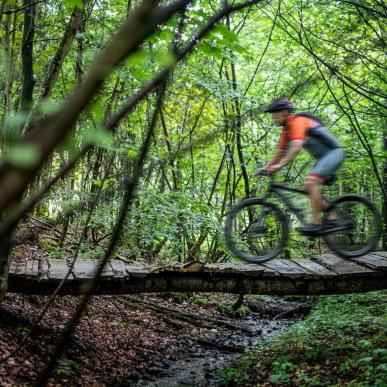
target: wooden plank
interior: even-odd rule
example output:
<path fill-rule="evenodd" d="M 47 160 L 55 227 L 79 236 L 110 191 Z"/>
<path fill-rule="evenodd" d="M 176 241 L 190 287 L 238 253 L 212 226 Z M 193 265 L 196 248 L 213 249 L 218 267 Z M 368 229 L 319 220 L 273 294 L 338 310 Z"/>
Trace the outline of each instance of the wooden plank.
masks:
<path fill-rule="evenodd" d="M 262 275 L 266 270 L 267 274 L 273 271 L 263 266 L 255 264 L 238 264 L 222 263 L 220 264 L 206 264 L 204 267 L 204 272 L 225 273 L 242 273 L 245 275 L 254 276 L 258 276 Z"/>
<path fill-rule="evenodd" d="M 157 267 L 128 265 L 118 260 L 111 261 L 103 274 L 97 294 L 129 294 L 153 292 L 192 291 L 268 294 L 328 294 L 369 291 L 387 289 L 387 272 L 379 269 L 385 267 L 386 258 L 374 253 L 358 258 L 359 262 L 338 258 L 332 255 L 314 257 L 310 260 L 273 260 L 261 265 L 247 264 L 238 265 L 230 263 L 205 265 L 201 271 L 202 264 L 195 262 L 188 265 L 178 265 L 167 270 L 175 272 L 164 272 Z M 28 294 L 51 294 L 57 284 L 68 272 L 70 263 L 64 260 L 36 261 L 16 263 L 11 269 L 20 274 L 16 276 L 12 272 L 9 278 L 9 287 L 10 291 Z M 75 271 L 80 277 L 71 275 L 62 288 L 61 294 L 79 295 L 84 292 L 83 284 L 94 274 L 98 260 L 78 260 Z M 36 262 L 38 265 L 39 277 L 34 276 Z M 118 274 L 120 280 L 112 281 Z M 28 272 L 30 277 L 26 278 Z"/>
<path fill-rule="evenodd" d="M 383 258 L 387 258 L 387 252 L 373 252 L 372 254 L 378 255 L 379 256 Z"/>
<path fill-rule="evenodd" d="M 387 272 L 387 258 L 382 258 L 382 257 L 375 254 L 369 254 L 353 259 L 352 260 L 361 265 L 375 270 L 379 270 L 383 272 Z"/>
<path fill-rule="evenodd" d="M 45 260 L 41 260 L 39 266 L 39 276 L 38 281 L 49 281 L 49 273 L 50 267 L 51 265 L 49 261 L 44 259 Z"/>
<path fill-rule="evenodd" d="M 130 276 L 143 278 L 154 272 L 156 273 L 157 272 L 157 268 L 153 268 L 148 266 L 137 266 L 133 265 L 125 264 L 126 273 Z"/>
<path fill-rule="evenodd" d="M 239 264 L 241 265 L 236 265 L 236 271 L 249 276 L 260 276 L 265 273 L 268 275 L 274 275 L 273 271 L 270 269 L 261 265 L 255 264 Z"/>
<path fill-rule="evenodd" d="M 75 278 L 79 280 L 88 279 L 93 277 L 96 269 L 99 262 L 98 260 L 86 259 L 77 259 L 74 265 L 73 271 Z"/>
<path fill-rule="evenodd" d="M 204 270 L 204 271 L 217 272 L 232 273 L 236 271 L 235 267 L 236 265 L 235 264 L 227 263 L 219 263 L 217 264 L 206 264 Z"/>
<path fill-rule="evenodd" d="M 125 278 L 126 274 L 126 270 L 125 265 L 122 261 L 118 260 L 115 259 L 108 262 L 108 264 L 106 265 L 102 274 L 102 277 L 108 277 L 113 276 L 114 278 L 118 278 L 122 279 Z"/>
<path fill-rule="evenodd" d="M 16 274 L 17 270 L 18 263 L 14 260 L 12 260 L 10 265 L 9 272 L 11 274 Z"/>
<path fill-rule="evenodd" d="M 17 275 L 24 275 L 26 271 L 26 262 L 14 261 L 14 259 L 11 263 L 10 270 L 10 274 Z"/>
<path fill-rule="evenodd" d="M 329 278 L 337 276 L 337 274 L 336 273 L 317 263 L 309 259 L 302 259 L 298 260 L 294 260 L 294 262 L 314 274 L 315 276 L 323 278 Z"/>
<path fill-rule="evenodd" d="M 361 266 L 350 260 L 345 260 L 336 256 L 329 254 L 324 255 L 320 255 L 314 256 L 311 259 L 316 262 L 334 272 L 341 276 L 361 277 L 369 277 L 378 276 L 379 273 L 371 269 Z"/>
<path fill-rule="evenodd" d="M 104 278 L 104 280 L 110 280 L 114 279 L 114 276 L 115 272 L 109 260 L 105 265 L 101 274 L 101 278 Z M 97 266 L 96 264 L 95 269 Z"/>
<path fill-rule="evenodd" d="M 48 271 L 48 275 L 49 279 L 58 280 L 62 280 L 66 275 L 69 269 L 69 264 L 64 260 L 50 260 L 49 265 Z M 71 272 L 67 280 L 74 280 L 74 276 Z"/>
<path fill-rule="evenodd" d="M 198 272 L 203 271 L 203 270 L 205 263 L 200 261 L 191 261 L 187 263 L 177 263 L 170 265 L 158 267 L 151 267 L 153 268 L 153 272 Z"/>
<path fill-rule="evenodd" d="M 309 277 L 313 275 L 309 270 L 305 269 L 291 260 L 273 259 L 273 260 L 263 263 L 264 266 L 272 270 L 282 276 L 289 278 L 295 278 L 293 279 Z"/>
<path fill-rule="evenodd" d="M 199 272 L 203 271 L 204 265 L 204 263 L 200 261 L 191 261 L 182 265 L 178 268 L 178 271 L 183 272 Z"/>
<path fill-rule="evenodd" d="M 39 275 L 39 261 L 34 259 L 30 260 L 29 259 L 26 263 L 25 270 L 25 275 L 26 277 L 31 279 L 33 278 L 37 278 Z"/>
<path fill-rule="evenodd" d="M 102 273 L 101 276 L 104 280 L 110 280 L 117 279 L 121 278 L 121 279 L 125 278 L 126 273 L 125 269 L 125 265 L 121 261 L 117 260 L 112 260 L 114 261 L 108 261 L 104 268 Z"/>

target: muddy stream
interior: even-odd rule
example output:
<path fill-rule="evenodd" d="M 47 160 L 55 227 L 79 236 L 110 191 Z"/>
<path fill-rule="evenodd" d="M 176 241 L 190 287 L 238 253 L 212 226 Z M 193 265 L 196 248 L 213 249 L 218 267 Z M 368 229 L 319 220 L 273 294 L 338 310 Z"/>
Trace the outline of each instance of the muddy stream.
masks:
<path fill-rule="evenodd" d="M 248 314 L 248 316 L 234 319 L 236 324 L 249 328 L 251 333 L 246 333 L 242 331 L 234 332 L 226 332 L 221 329 L 214 329 L 210 332 L 215 334 L 210 341 L 216 345 L 201 344 L 194 340 L 186 339 L 186 346 L 182 352 L 168 357 L 148 368 L 147 372 L 135 381 L 129 381 L 122 385 L 137 387 L 172 387 L 193 386 L 197 387 L 218 386 L 224 386 L 217 372 L 231 361 L 241 356 L 246 347 L 252 348 L 257 347 L 267 340 L 279 335 L 299 320 L 308 308 L 303 307 L 304 304 L 297 301 L 285 301 L 279 298 L 267 297 L 268 304 L 264 314 L 274 314 L 269 317 L 262 317 L 262 311 L 255 311 Z"/>

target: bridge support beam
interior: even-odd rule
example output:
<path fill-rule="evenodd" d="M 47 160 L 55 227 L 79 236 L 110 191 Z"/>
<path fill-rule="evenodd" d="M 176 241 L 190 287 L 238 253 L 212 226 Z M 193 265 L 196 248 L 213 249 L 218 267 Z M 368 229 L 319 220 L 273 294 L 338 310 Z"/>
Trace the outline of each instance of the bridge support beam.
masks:
<path fill-rule="evenodd" d="M 10 239 L 11 239 L 9 235 L 6 235 L 6 236 L 0 239 L 0 300 L 3 298 L 7 290 L 8 284 L 9 263 L 10 247 Z"/>
<path fill-rule="evenodd" d="M 150 276 L 146 278 L 133 278 L 125 282 L 107 281 L 102 281 L 96 295 L 103 295 L 130 294 L 161 292 L 218 292 L 238 294 L 287 295 L 310 295 L 333 294 L 363 292 L 387 289 L 387 279 L 374 281 L 367 279 L 347 279 L 343 281 L 331 280 L 318 280 L 260 279 L 229 278 L 222 276 L 200 276 L 183 274 L 183 276 L 156 276 Z M 47 295 L 53 293 L 58 283 L 54 282 L 38 282 L 31 280 L 24 280 L 20 282 L 12 281 L 8 291 L 33 295 Z M 80 295 L 84 293 L 83 283 L 71 281 L 64 285 L 60 294 L 65 295 Z"/>
<path fill-rule="evenodd" d="M 363 292 L 387 289 L 387 256 L 370 254 L 355 261 L 346 261 L 333 256 L 317 256 L 302 260 L 273 260 L 262 265 L 210 264 L 200 262 L 164 267 L 131 266 L 118 261 L 111 261 L 103 273 L 96 294 L 106 295 L 163 292 L 219 292 L 239 294 L 308 295 Z M 27 294 L 52 294 L 68 270 L 68 264 L 62 260 L 43 261 L 33 260 L 18 265 L 12 264 L 9 277 L 9 291 Z M 93 275 L 98 260 L 79 260 L 60 291 L 61 295 L 80 295 L 84 293 L 85 285 Z"/>

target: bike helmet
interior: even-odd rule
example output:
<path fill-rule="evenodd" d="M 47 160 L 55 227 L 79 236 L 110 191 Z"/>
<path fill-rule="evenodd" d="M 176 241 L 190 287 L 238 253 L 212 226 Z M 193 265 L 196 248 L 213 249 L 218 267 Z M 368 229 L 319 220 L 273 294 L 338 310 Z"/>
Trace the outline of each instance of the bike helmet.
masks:
<path fill-rule="evenodd" d="M 294 110 L 294 106 L 290 100 L 286 98 L 276 98 L 278 99 L 273 99 L 272 101 L 265 110 L 265 112 L 274 112 L 284 110 Z"/>

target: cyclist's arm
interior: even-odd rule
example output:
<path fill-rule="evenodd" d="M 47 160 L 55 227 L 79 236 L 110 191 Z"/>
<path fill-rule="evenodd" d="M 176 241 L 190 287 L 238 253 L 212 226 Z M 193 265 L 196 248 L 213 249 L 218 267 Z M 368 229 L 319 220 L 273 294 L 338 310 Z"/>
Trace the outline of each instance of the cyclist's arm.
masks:
<path fill-rule="evenodd" d="M 280 164 L 281 168 L 282 168 L 288 165 L 298 154 L 301 150 L 303 145 L 303 140 L 294 140 L 290 142 L 290 147 L 286 155 L 283 159 Z"/>
<path fill-rule="evenodd" d="M 266 170 L 271 166 L 276 164 L 285 156 L 286 150 L 279 148 L 277 150 L 272 157 L 272 159 L 261 169 Z"/>

